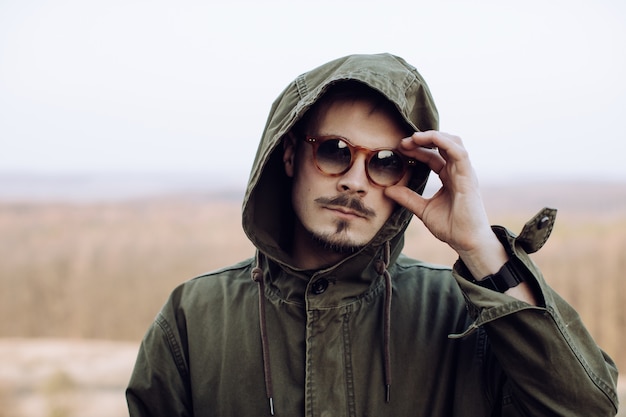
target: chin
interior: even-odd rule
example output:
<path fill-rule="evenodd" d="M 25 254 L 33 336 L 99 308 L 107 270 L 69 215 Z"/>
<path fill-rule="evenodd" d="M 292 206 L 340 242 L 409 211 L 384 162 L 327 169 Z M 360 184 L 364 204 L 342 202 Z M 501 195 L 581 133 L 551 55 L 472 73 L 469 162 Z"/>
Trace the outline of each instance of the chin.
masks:
<path fill-rule="evenodd" d="M 344 254 L 351 254 L 359 251 L 367 244 L 368 240 L 356 238 L 352 236 L 344 231 L 341 232 L 334 231 L 330 232 L 310 232 L 311 237 L 317 246 L 324 250 Z"/>

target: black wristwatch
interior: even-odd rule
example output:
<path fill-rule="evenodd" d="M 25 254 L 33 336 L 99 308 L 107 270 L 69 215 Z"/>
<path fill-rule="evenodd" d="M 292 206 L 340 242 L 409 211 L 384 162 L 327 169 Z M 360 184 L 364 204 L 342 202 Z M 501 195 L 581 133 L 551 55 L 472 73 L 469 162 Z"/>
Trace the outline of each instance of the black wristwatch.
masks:
<path fill-rule="evenodd" d="M 524 281 L 522 275 L 519 273 L 511 258 L 511 260 L 507 261 L 497 273 L 489 275 L 481 280 L 472 280 L 473 283 L 485 288 L 502 293 L 518 285 Z"/>

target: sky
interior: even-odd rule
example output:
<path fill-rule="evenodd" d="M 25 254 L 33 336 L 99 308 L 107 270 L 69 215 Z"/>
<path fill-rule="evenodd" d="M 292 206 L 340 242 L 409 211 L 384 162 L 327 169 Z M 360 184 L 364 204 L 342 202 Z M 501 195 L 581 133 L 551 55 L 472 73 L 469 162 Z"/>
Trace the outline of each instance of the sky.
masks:
<path fill-rule="evenodd" d="M 626 2 L 619 0 L 501 2 L 497 1 L 366 1 L 265 1 L 55 0 L 0 0 L 0 172 L 35 173 L 45 175 L 97 172 L 189 174 L 245 183 L 272 102 L 294 77 L 325 62 L 348 54 L 388 52 L 404 57 L 426 78 L 438 106 L 442 130 L 462 137 L 481 181 L 493 182 L 556 179 L 626 180 Z"/>

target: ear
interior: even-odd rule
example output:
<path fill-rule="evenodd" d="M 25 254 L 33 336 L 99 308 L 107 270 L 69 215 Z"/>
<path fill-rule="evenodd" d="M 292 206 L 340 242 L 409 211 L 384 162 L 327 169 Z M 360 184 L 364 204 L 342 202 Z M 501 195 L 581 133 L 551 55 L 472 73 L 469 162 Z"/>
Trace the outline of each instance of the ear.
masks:
<path fill-rule="evenodd" d="M 296 148 L 295 137 L 290 131 L 286 136 L 284 136 L 282 141 L 283 147 L 283 161 L 286 175 L 293 178 L 295 170 L 295 160 Z"/>

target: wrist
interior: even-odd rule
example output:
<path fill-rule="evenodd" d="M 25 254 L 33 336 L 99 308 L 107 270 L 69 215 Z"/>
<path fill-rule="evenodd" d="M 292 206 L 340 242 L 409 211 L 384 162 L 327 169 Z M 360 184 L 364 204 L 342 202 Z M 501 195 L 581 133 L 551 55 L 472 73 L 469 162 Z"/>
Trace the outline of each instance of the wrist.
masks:
<path fill-rule="evenodd" d="M 490 275 L 497 273 L 509 259 L 507 252 L 493 231 L 490 229 L 488 234 L 477 244 L 475 249 L 464 251 L 457 251 L 460 258 L 463 262 L 472 276 L 479 280 Z"/>
<path fill-rule="evenodd" d="M 479 286 L 506 294 L 532 305 L 538 305 L 538 300 L 529 284 L 524 280 L 525 272 L 519 269 L 521 264 L 514 254 L 511 247 L 507 246 L 507 235 L 498 235 L 493 228 L 492 231 L 495 242 L 491 239 L 485 242 L 482 250 L 473 252 L 459 253 L 462 263 L 469 274 L 464 277 Z"/>

